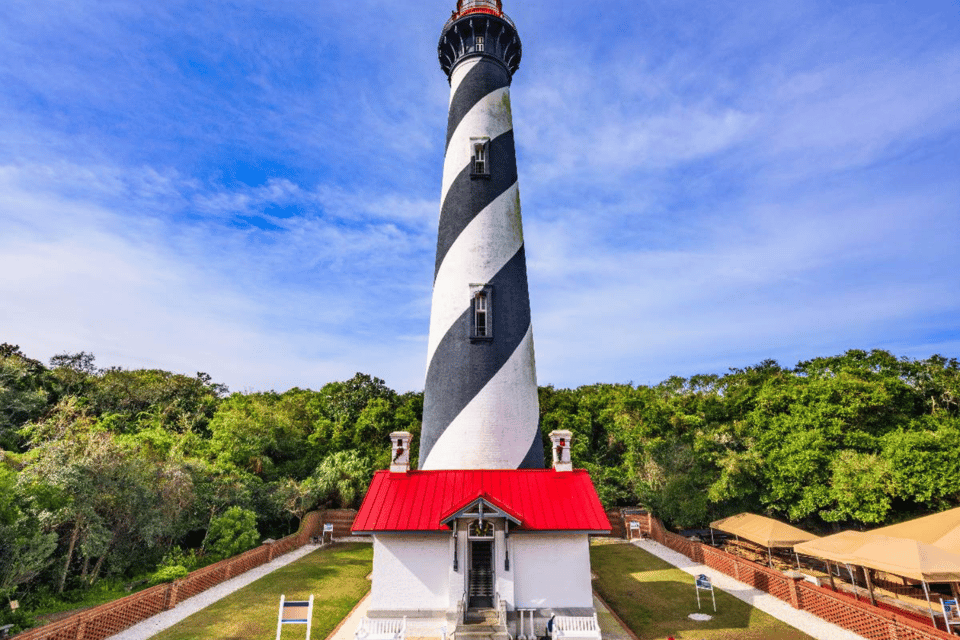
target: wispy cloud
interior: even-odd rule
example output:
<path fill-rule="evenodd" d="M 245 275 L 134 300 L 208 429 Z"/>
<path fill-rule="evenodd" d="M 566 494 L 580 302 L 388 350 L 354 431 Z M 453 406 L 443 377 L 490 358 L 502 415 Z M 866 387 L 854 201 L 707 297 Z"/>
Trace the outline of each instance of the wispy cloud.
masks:
<path fill-rule="evenodd" d="M 346 4 L 233 2 L 215 7 L 180 0 L 150 4 L 42 0 L 4 5 L 0 36 L 0 268 L 13 276 L 0 280 L 0 340 L 18 342 L 35 358 L 80 348 L 97 353 L 101 364 L 207 371 L 236 389 L 314 386 L 364 370 L 403 390 L 422 386 L 448 90 L 434 58 L 437 34 L 453 2 L 388 5 L 367 0 Z M 750 7 L 734 1 L 684 3 L 650 0 L 628 5 L 506 3 L 524 41 L 524 60 L 512 89 L 540 380 L 565 385 L 610 381 L 654 382 L 669 375 L 716 371 L 774 356 L 785 363 L 854 347 L 885 347 L 910 356 L 957 349 L 956 237 L 959 237 L 960 63 L 956 21 L 946 21 L 939 3 L 897 6 L 803 1 Z"/>

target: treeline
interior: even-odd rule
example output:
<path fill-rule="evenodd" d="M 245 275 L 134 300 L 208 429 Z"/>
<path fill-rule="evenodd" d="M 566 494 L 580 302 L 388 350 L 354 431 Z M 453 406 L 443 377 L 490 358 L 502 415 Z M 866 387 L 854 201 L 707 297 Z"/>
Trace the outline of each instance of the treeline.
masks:
<path fill-rule="evenodd" d="M 406 429 L 418 435 L 423 394 L 396 394 L 379 379 L 363 374 L 313 390 L 232 394 L 204 373 L 188 376 L 157 370 L 98 369 L 92 355 L 84 353 L 55 356 L 47 367 L 6 343 L 0 350 L 0 598 L 20 600 L 20 614 L 0 606 L 0 624 L 9 620 L 21 627 L 30 623 L 30 613 L 90 603 L 89 593 L 108 600 L 121 587 L 173 579 L 197 567 L 240 552 L 268 537 L 278 538 L 295 530 L 305 512 L 318 507 L 357 506 L 374 470 L 389 463 L 388 433 Z"/>
<path fill-rule="evenodd" d="M 389 465 L 388 433 L 397 429 L 413 432 L 415 461 L 422 411 L 422 393 L 397 394 L 377 378 L 362 374 L 312 390 L 231 394 L 203 372 L 190 377 L 159 370 L 99 369 L 90 353 L 54 356 L 47 367 L 6 343 L 0 349 L 0 595 L 39 611 L 60 600 L 81 599 L 102 584 L 122 585 L 175 578 L 193 568 L 294 530 L 304 513 L 318 507 L 358 506 L 373 471 Z M 574 431 L 573 461 L 590 471 L 602 500 L 609 506 L 645 504 L 673 527 L 692 527 L 742 510 L 766 513 L 814 529 L 882 524 L 960 504 L 960 367 L 955 359 L 909 360 L 881 351 L 850 351 L 843 355 L 804 362 L 789 370 L 772 361 L 724 374 L 671 378 L 655 386 L 599 384 L 575 389 L 540 388 L 542 433 L 561 428 Z"/>
<path fill-rule="evenodd" d="M 789 369 L 771 360 L 726 374 L 671 378 L 655 386 L 597 385 L 571 390 L 540 389 L 543 431 L 563 427 L 575 432 L 572 455 L 576 464 L 589 469 L 605 504 L 641 504 L 649 507 L 668 524 L 678 528 L 704 526 L 712 520 L 743 511 L 769 514 L 817 531 L 892 523 L 916 514 L 938 511 L 960 505 L 960 370 L 957 360 L 935 356 L 922 360 L 898 358 L 885 351 L 852 350 L 840 356 L 812 359 Z"/>

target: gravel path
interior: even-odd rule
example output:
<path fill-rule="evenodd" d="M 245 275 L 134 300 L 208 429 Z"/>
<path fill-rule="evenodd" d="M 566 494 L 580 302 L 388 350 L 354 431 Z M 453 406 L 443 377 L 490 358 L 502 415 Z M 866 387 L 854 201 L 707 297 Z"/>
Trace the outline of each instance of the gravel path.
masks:
<path fill-rule="evenodd" d="M 685 556 L 649 539 L 634 539 L 631 543 L 691 575 L 707 574 L 714 586 L 819 640 L 865 640 L 863 637 L 824 620 L 808 612 L 795 609 L 788 604 L 771 595 L 751 587 L 705 565 L 696 563 Z"/>
<path fill-rule="evenodd" d="M 106 640 L 146 640 L 239 589 L 285 565 L 290 563 L 316 550 L 321 545 L 307 544 L 300 548 L 282 555 L 270 562 L 250 570 L 179 603 L 172 609 L 161 613 L 108 638 Z"/>

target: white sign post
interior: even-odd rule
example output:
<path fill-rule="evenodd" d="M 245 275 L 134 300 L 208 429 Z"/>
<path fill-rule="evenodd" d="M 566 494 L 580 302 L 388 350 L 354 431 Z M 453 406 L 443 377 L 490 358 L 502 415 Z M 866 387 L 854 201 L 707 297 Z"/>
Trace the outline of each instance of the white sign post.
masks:
<path fill-rule="evenodd" d="M 629 524 L 629 539 L 634 539 L 632 538 L 641 536 L 640 529 L 640 523 L 636 521 L 631 521 Z M 636 536 L 634 535 L 636 532 Z"/>
<path fill-rule="evenodd" d="M 698 611 L 701 607 L 700 598 L 699 594 L 701 590 L 709 590 L 711 594 L 714 610 L 716 613 L 716 604 L 714 592 L 710 578 L 704 574 L 701 574 L 696 577 L 695 583 L 698 606 Z"/>

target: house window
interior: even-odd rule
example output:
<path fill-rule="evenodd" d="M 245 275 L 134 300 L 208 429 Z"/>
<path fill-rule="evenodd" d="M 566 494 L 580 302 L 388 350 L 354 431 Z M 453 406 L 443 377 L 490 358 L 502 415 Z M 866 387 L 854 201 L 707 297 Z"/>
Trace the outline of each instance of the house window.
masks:
<path fill-rule="evenodd" d="M 471 285 L 472 299 L 472 307 L 473 315 L 470 339 L 487 340 L 492 339 L 493 336 L 492 325 L 493 316 L 492 311 L 492 287 L 488 285 Z"/>
<path fill-rule="evenodd" d="M 489 153 L 489 138 L 471 138 L 471 177 L 490 178 Z"/>

